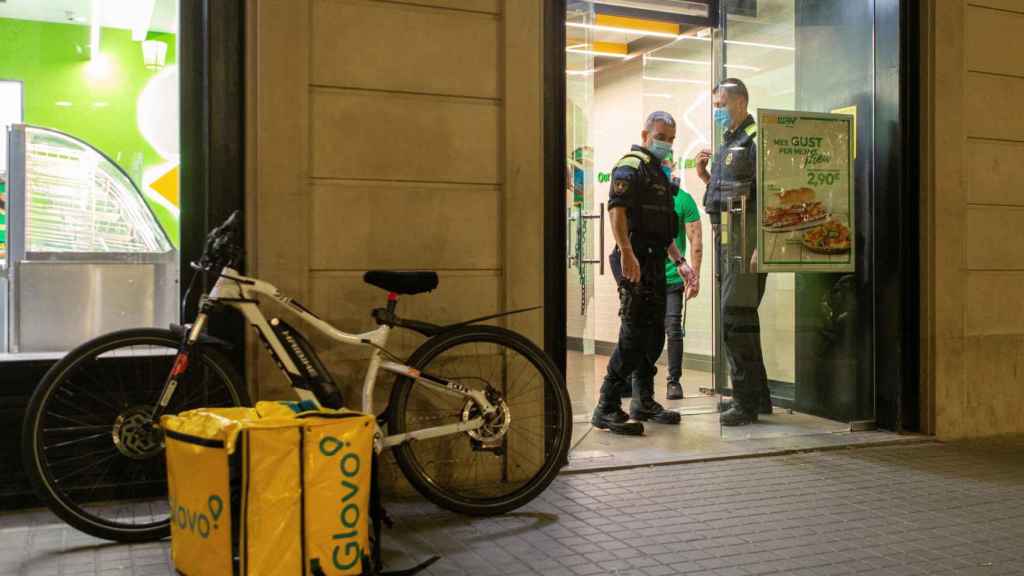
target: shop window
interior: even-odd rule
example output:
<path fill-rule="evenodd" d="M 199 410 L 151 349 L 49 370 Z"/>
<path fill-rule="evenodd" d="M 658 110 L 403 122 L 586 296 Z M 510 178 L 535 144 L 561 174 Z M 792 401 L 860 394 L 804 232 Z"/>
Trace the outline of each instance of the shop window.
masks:
<path fill-rule="evenodd" d="M 0 3 L 0 108 L 0 314 L 0 358 L 15 359 L 26 353 L 59 354 L 94 336 L 117 329 L 144 326 L 164 326 L 177 320 L 179 220 L 180 211 L 179 168 L 178 0 L 79 0 L 72 2 L 47 1 Z"/>

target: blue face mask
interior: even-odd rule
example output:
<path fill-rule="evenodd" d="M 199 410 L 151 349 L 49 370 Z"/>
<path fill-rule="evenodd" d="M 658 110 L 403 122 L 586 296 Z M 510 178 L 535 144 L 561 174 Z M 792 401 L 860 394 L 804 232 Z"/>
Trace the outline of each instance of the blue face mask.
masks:
<path fill-rule="evenodd" d="M 672 146 L 670 143 L 659 140 L 651 140 L 648 150 L 654 155 L 657 160 L 662 161 L 672 152 Z"/>
<path fill-rule="evenodd" d="M 731 116 L 727 108 L 724 107 L 720 108 L 714 108 L 714 119 L 717 124 L 723 128 L 728 128 L 731 126 L 732 122 Z"/>

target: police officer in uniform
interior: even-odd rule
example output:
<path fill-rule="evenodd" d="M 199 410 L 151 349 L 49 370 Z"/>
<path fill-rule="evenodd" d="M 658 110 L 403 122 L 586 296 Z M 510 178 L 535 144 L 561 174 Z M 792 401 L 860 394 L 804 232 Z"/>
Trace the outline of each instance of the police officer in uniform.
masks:
<path fill-rule="evenodd" d="M 674 209 L 673 188 L 660 165 L 670 152 L 675 138 L 676 124 L 670 113 L 658 111 L 648 116 L 641 134 L 642 146 L 635 145 L 616 165 L 613 171 L 608 205 L 616 246 L 610 258 L 611 269 L 618 284 L 620 300 L 620 330 L 618 343 L 610 359 L 592 420 L 594 427 L 621 434 L 638 435 L 643 433 L 643 421 L 667 424 L 680 424 L 680 413 L 666 410 L 653 399 L 653 378 L 630 378 L 635 369 L 644 365 L 647 358 L 658 359 L 664 343 L 664 323 L 666 300 L 665 262 L 666 254 L 675 262 L 681 275 L 689 272 L 675 242 L 678 222 Z M 621 409 L 621 390 L 631 382 L 633 387 L 629 415 Z"/>
<path fill-rule="evenodd" d="M 721 425 L 738 426 L 756 422 L 759 414 L 770 414 L 772 410 L 760 339 L 758 307 L 765 291 L 766 275 L 749 272 L 756 258 L 756 251 L 752 249 L 756 240 L 756 123 L 747 110 L 749 99 L 748 92 L 743 82 L 733 77 L 722 81 L 713 91 L 714 117 L 717 124 L 725 129 L 723 141 L 718 150 L 710 174 L 707 169 L 711 154 L 706 150 L 696 155 L 698 176 L 707 184 L 704 205 L 714 230 L 721 295 L 720 299 L 724 345 L 730 368 L 734 396 L 732 402 L 722 402 Z M 746 211 L 742 212 L 744 196 L 746 200 Z"/>

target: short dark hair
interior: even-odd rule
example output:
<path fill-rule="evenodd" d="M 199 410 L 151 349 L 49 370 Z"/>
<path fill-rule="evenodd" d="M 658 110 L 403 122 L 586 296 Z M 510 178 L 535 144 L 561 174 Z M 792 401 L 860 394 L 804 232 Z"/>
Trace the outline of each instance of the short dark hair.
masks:
<path fill-rule="evenodd" d="M 662 122 L 671 127 L 676 127 L 676 123 L 672 115 L 664 111 L 655 111 L 648 115 L 645 121 L 645 125 L 644 129 L 650 132 L 654 127 L 657 122 Z"/>
<path fill-rule="evenodd" d="M 726 94 L 741 96 L 745 101 L 749 102 L 749 94 L 747 88 L 743 82 L 737 78 L 726 78 L 717 84 L 712 92 L 716 93 L 723 90 Z"/>

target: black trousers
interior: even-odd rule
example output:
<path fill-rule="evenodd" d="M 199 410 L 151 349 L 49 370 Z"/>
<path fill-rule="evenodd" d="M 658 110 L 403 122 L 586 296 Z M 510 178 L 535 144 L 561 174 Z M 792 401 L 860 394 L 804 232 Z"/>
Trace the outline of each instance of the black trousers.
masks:
<path fill-rule="evenodd" d="M 682 374 L 682 362 L 684 350 L 684 343 L 685 329 L 682 325 L 682 313 L 685 296 L 684 283 L 667 284 L 666 295 L 665 332 L 667 337 L 668 373 L 667 379 L 669 383 L 680 383 Z"/>
<path fill-rule="evenodd" d="M 761 395 L 767 392 L 767 377 L 761 344 L 758 308 L 765 292 L 766 275 L 747 272 L 749 254 L 735 259 L 730 249 L 721 246 L 720 232 L 716 227 L 715 238 L 718 272 L 720 280 L 720 298 L 723 338 L 726 356 L 729 366 L 735 400 L 746 410 L 756 410 Z"/>
<path fill-rule="evenodd" d="M 653 376 L 656 370 L 655 363 L 664 346 L 665 290 L 665 250 L 634 247 L 641 270 L 641 280 L 638 285 L 628 281 L 622 276 L 621 254 L 617 247 L 609 259 L 613 275 L 617 281 L 620 300 L 620 329 L 618 342 L 609 361 L 607 372 L 600 391 L 600 407 L 607 409 L 621 406 L 620 391 L 626 386 L 632 386 L 632 404 L 639 405 L 653 399 L 653 386 L 647 386 L 648 382 L 653 383 Z M 632 373 L 639 368 L 638 378 L 631 378 Z"/>

